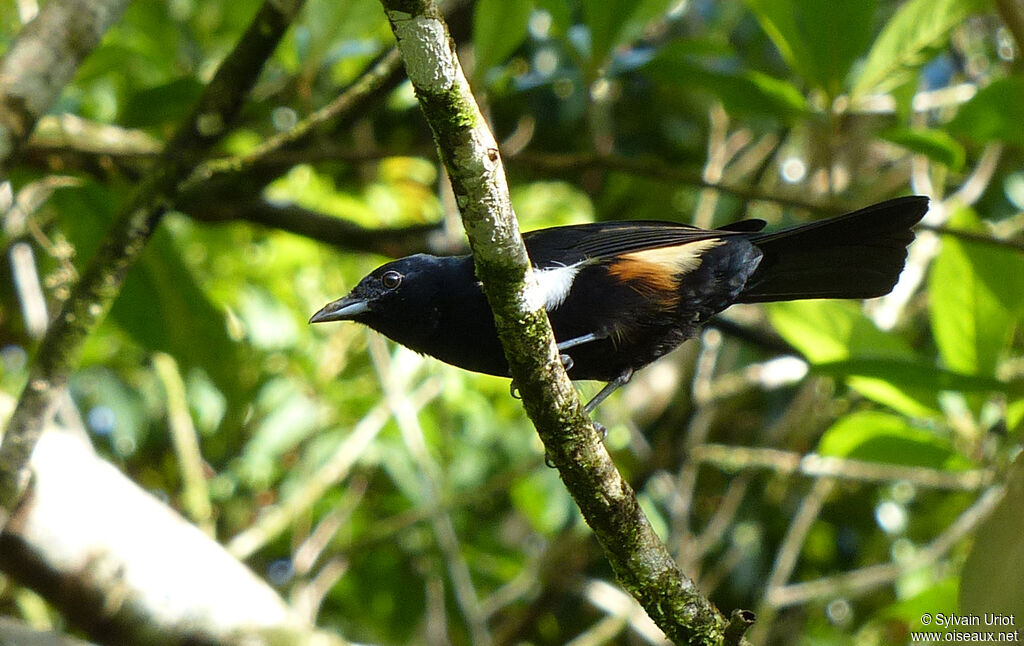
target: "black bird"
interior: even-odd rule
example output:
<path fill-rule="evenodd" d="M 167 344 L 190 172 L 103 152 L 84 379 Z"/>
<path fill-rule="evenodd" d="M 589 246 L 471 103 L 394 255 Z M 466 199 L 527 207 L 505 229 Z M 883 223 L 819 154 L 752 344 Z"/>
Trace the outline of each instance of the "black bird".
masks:
<path fill-rule="evenodd" d="M 824 298 L 871 298 L 889 293 L 905 265 L 907 245 L 914 239 L 911 229 L 928 211 L 928 198 L 908 195 L 846 214 L 773 233 L 760 233 L 766 222 L 748 219 L 713 230 L 661 221 L 621 221 L 554 227 L 523 234 L 537 281 L 527 294 L 546 309 L 569 376 L 576 380 L 597 380 L 609 383 L 586 407 L 589 412 L 634 373 L 697 334 L 703 323 L 732 304 Z M 348 296 L 328 304 L 310 318 L 311 323 L 346 320 L 362 323 L 405 346 L 467 370 L 506 377 L 510 373 L 471 256 L 441 257 L 419 254 L 386 263 L 361 280 Z"/>

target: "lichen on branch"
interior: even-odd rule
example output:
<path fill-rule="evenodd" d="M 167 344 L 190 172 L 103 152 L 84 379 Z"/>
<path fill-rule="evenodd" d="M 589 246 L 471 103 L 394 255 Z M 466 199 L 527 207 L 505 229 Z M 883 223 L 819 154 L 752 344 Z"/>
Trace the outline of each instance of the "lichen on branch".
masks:
<path fill-rule="evenodd" d="M 528 257 L 517 224 L 498 147 L 481 114 L 460 65 L 447 28 L 434 2 L 410 0 L 382 0 L 423 112 L 433 132 L 440 157 L 448 173 L 474 257 L 477 274 L 489 302 L 510 369 L 527 412 L 545 446 L 546 452 L 598 539 L 621 584 L 641 603 L 647 612 L 671 640 L 679 644 L 720 644 L 725 640 L 727 621 L 679 570 L 640 507 L 632 489 L 617 470 L 581 404 L 561 364 L 545 311 L 532 307 L 524 292 L 532 279 Z"/>

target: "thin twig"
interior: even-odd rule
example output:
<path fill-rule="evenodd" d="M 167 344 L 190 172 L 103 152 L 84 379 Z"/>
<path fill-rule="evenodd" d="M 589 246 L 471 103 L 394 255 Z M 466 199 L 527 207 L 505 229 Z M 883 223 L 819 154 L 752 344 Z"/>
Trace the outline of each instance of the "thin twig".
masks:
<path fill-rule="evenodd" d="M 799 474 L 811 478 L 834 478 L 844 480 L 880 483 L 903 481 L 922 487 L 969 491 L 983 488 L 993 481 L 995 473 L 987 468 L 955 472 L 921 467 L 882 463 L 765 448 L 731 446 L 716 444 L 702 444 L 691 449 L 690 456 L 693 461 L 702 464 L 711 464 L 728 471 L 743 469 L 767 469 L 783 475 Z"/>
<path fill-rule="evenodd" d="M 750 486 L 751 480 L 751 475 L 742 473 L 731 479 L 727 488 L 716 506 L 715 512 L 702 531 L 691 543 L 690 548 L 695 554 L 693 558 L 697 559 L 701 558 L 717 545 L 730 527 Z"/>
<path fill-rule="evenodd" d="M 1019 252 L 1024 252 L 1024 241 L 1016 240 L 1011 240 L 977 232 L 954 229 L 941 225 L 936 225 L 920 224 L 917 228 L 923 230 L 931 231 L 943 235 L 947 235 L 971 242 L 1010 249 Z"/>
<path fill-rule="evenodd" d="M 770 600 L 774 591 L 785 585 L 793 573 L 807 536 L 814 522 L 818 518 L 826 499 L 835 487 L 836 480 L 829 478 L 822 478 L 815 481 L 810 490 L 804 498 L 796 514 L 791 521 L 783 540 L 778 550 L 766 584 L 765 593 L 757 613 L 760 621 L 753 629 L 750 640 L 755 643 L 763 642 L 774 619 L 775 609 Z"/>
<path fill-rule="evenodd" d="M 624 626 L 629 626 L 633 631 L 647 642 L 653 644 L 662 644 L 666 642 L 663 632 L 644 614 L 642 609 L 634 599 L 606 581 L 594 579 L 586 582 L 582 587 L 581 594 L 589 603 L 598 608 L 612 617 L 619 618 Z"/>
<path fill-rule="evenodd" d="M 204 532 L 213 537 L 215 533 L 210 496 L 196 430 L 189 413 L 184 384 L 176 361 L 170 355 L 163 353 L 155 353 L 152 358 L 153 366 L 166 394 L 168 425 L 182 480 L 182 499 L 183 507 L 187 514 Z"/>
<path fill-rule="evenodd" d="M 468 249 L 463 245 L 453 245 L 444 234 L 441 223 L 416 224 L 400 227 L 367 228 L 344 219 L 324 214 L 292 204 L 274 204 L 259 198 L 231 199 L 228 195 L 214 193 L 193 194 L 180 204 L 181 208 L 196 220 L 210 223 L 245 221 L 306 237 L 344 250 L 398 257 L 424 252 L 442 255 L 465 253 Z"/>
<path fill-rule="evenodd" d="M 304 119 L 294 127 L 269 139 L 252 151 L 242 156 L 212 160 L 198 166 L 181 188 L 183 194 L 218 180 L 227 175 L 241 173 L 275 152 L 291 147 L 307 138 L 315 129 L 350 113 L 396 76 L 401 68 L 400 59 L 397 49 L 391 49 L 377 63 L 330 103 Z"/>
<path fill-rule="evenodd" d="M 1003 151 L 1003 144 L 998 142 L 991 142 L 986 145 L 978 162 L 974 169 L 964 181 L 958 190 L 949 197 L 950 200 L 969 206 L 977 202 L 990 184 L 996 170 Z"/>
<path fill-rule="evenodd" d="M 352 479 L 345 489 L 342 500 L 321 519 L 307 537 L 293 551 L 292 560 L 292 568 L 297 576 L 304 576 L 309 573 L 338 531 L 350 520 L 353 513 L 362 501 L 368 487 L 368 479 L 356 477 Z"/>
<path fill-rule="evenodd" d="M 774 564 L 768 579 L 767 588 L 769 592 L 774 588 L 783 585 L 788 581 L 794 570 L 808 532 L 818 516 L 825 501 L 834 488 L 836 483 L 833 478 L 822 478 L 815 481 L 810 490 L 803 500 L 796 514 L 792 520 L 776 556 Z"/>
<path fill-rule="evenodd" d="M 995 508 L 1002 499 L 1005 489 L 1004 485 L 996 485 L 988 489 L 966 510 L 940 534 L 905 563 L 889 563 L 866 567 L 850 572 L 811 581 L 775 587 L 768 592 L 767 601 L 772 607 L 777 609 L 833 596 L 841 591 L 844 595 L 858 595 L 891 583 L 908 572 L 934 563 L 944 556 L 961 540 L 971 533 Z"/>
<path fill-rule="evenodd" d="M 708 181 L 700 173 L 670 166 L 658 160 L 629 158 L 615 155 L 542 153 L 533 151 L 524 151 L 511 159 L 509 163 L 518 163 L 549 172 L 576 172 L 592 168 L 619 171 L 664 180 L 675 183 L 713 189 L 750 201 L 763 201 L 824 214 L 836 214 L 851 210 L 841 204 L 812 202 L 799 198 L 768 193 L 756 188 L 726 183 Z"/>
<path fill-rule="evenodd" d="M 311 580 L 303 582 L 297 585 L 291 596 L 292 605 L 299 616 L 314 624 L 321 605 L 329 592 L 347 571 L 348 567 L 348 561 L 341 558 L 333 558 L 322 567 Z"/>
<path fill-rule="evenodd" d="M 408 391 L 408 375 L 402 375 L 393 370 L 385 342 L 378 335 L 372 335 L 370 345 L 371 357 L 378 375 L 391 414 L 397 423 L 406 446 L 417 468 L 421 495 L 426 506 L 434 511 L 431 518 L 437 544 L 443 554 L 457 603 L 465 618 L 475 645 L 485 646 L 492 641 L 486 623 L 486 616 L 482 609 L 450 515 L 441 505 L 440 483 L 443 479 L 438 465 L 429 454 L 422 428 L 406 395 Z"/>
<path fill-rule="evenodd" d="M 245 559 L 286 530 L 296 517 L 312 508 L 330 488 L 335 486 L 346 478 L 360 457 L 390 418 L 390 411 L 386 402 L 381 402 L 367 413 L 339 445 L 321 468 L 303 482 L 303 486 L 284 502 L 264 510 L 255 524 L 233 537 L 226 546 L 229 552 L 240 559 Z M 440 381 L 428 380 L 407 396 L 414 409 L 423 406 L 440 392 Z"/>

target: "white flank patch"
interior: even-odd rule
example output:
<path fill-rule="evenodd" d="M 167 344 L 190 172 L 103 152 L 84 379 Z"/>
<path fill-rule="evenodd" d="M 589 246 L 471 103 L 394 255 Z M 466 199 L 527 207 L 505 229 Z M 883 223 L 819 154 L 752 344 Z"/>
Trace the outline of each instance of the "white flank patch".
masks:
<path fill-rule="evenodd" d="M 582 261 L 572 265 L 532 270 L 533 282 L 527 289 L 527 300 L 530 307 L 535 308 L 544 307 L 545 311 L 550 311 L 561 305 L 569 294 L 575 279 L 583 265 Z"/>

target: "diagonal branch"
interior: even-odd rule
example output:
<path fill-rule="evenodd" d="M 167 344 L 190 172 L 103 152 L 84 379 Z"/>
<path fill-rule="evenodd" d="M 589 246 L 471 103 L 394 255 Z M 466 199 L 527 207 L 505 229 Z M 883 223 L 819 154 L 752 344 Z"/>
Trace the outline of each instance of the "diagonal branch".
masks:
<path fill-rule="evenodd" d="M 545 446 L 548 455 L 601 544 L 621 584 L 637 598 L 654 621 L 675 643 L 712 644 L 723 641 L 727 621 L 679 570 L 642 511 L 632 489 L 617 470 L 582 406 L 560 363 L 550 326 L 544 311 L 531 305 L 524 292 L 533 277 L 511 204 L 498 147 L 481 114 L 458 61 L 451 38 L 435 3 L 430 0 L 382 0 L 422 109 L 434 133 L 440 156 L 447 169 L 473 252 L 477 274 L 483 284 L 509 364 L 526 409 Z"/>
<path fill-rule="evenodd" d="M 162 216 L 172 203 L 178 186 L 214 143 L 225 133 L 268 58 L 303 4 L 303 0 L 266 0 L 233 50 L 223 61 L 191 113 L 169 142 L 159 160 L 108 230 L 100 246 L 45 336 L 30 370 L 29 379 L 0 443 L 0 529 L 26 489 L 29 476 L 28 459 L 45 425 L 48 416 L 76 366 L 83 343 L 109 309 L 120 290 L 126 273 L 138 258 Z"/>
<path fill-rule="evenodd" d="M 32 132 L 38 120 L 49 110 L 86 56 L 93 50 L 109 27 L 116 22 L 127 5 L 129 0 L 53 0 L 45 5 L 37 16 L 23 28 L 0 61 L 0 178 L 4 177 L 8 161 L 16 154 Z"/>

